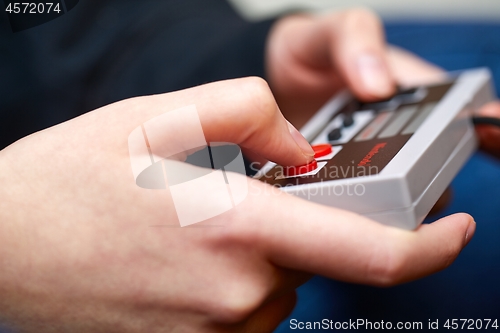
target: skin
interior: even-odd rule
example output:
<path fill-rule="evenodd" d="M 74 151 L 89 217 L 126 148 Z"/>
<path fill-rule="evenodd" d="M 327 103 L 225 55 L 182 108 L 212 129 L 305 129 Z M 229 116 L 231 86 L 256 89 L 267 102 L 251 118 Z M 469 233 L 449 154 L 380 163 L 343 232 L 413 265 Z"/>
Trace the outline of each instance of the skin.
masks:
<path fill-rule="evenodd" d="M 454 215 L 413 232 L 386 227 L 352 213 L 321 206 L 290 196 L 249 178 L 250 192 L 246 200 L 232 210 L 204 222 L 222 227 L 160 228 L 151 226 L 178 223 L 169 191 L 146 190 L 136 186 L 130 170 L 127 141 L 128 134 L 140 124 L 165 112 L 185 105 L 196 104 L 207 141 L 228 141 L 237 143 L 279 163 L 284 163 L 292 157 L 303 164 L 307 159 L 295 143 L 266 83 L 260 79 L 249 78 L 216 83 L 169 94 L 131 99 L 108 106 L 21 140 L 1 152 L 1 207 L 2 263 L 0 312 L 28 332 L 201 332 L 235 331 L 262 332 L 271 331 L 293 307 L 294 289 L 308 276 L 303 273 L 320 274 L 341 280 L 383 286 L 409 281 L 432 273 L 449 265 L 474 234 L 475 224 L 470 216 L 464 214 Z M 261 143 L 262 135 L 268 135 L 266 146 Z M 276 151 L 265 147 L 280 147 Z"/>
<path fill-rule="evenodd" d="M 370 101 L 387 97 L 394 93 L 396 85 L 409 86 L 419 84 L 427 84 L 441 80 L 444 76 L 443 70 L 400 48 L 386 44 L 382 23 L 375 13 L 365 8 L 355 8 L 349 10 L 319 15 L 292 15 L 279 20 L 270 33 L 267 50 L 267 77 L 276 99 L 285 117 L 299 128 L 333 95 L 341 89 L 349 88 L 359 99 Z M 485 150 L 494 154 L 498 151 L 499 131 L 494 128 L 483 126 L 477 130 Z M 366 74 L 374 76 L 370 81 L 378 83 L 375 90 L 364 82 L 358 59 L 368 56 L 376 58 L 377 66 Z M 494 102 L 477 111 L 486 116 L 500 117 L 500 103 Z"/>
<path fill-rule="evenodd" d="M 475 223 L 468 214 L 455 214 L 410 232 L 381 225 L 356 214 L 319 205 L 288 195 L 252 179 L 248 179 L 249 195 L 234 209 L 189 228 L 153 226 L 179 224 L 169 190 L 146 190 L 136 186 L 130 167 L 127 139 L 132 130 L 149 119 L 187 105 L 196 104 L 206 140 L 234 142 L 257 155 L 284 165 L 300 165 L 310 161 L 307 148 L 283 116 L 273 94 L 293 99 L 296 91 L 280 84 L 279 74 L 273 73 L 271 81 L 272 91 L 263 79 L 249 78 L 219 82 L 167 94 L 130 99 L 113 104 L 27 137 L 0 151 L 0 302 L 0 312 L 5 322 L 22 332 L 270 332 L 294 309 L 295 288 L 314 273 L 340 280 L 379 286 L 389 286 L 417 279 L 449 266 L 474 235 Z M 390 81 L 395 83 L 400 65 L 433 68 L 411 56 L 391 49 L 385 52 Z M 335 61 L 327 69 L 341 83 L 349 70 L 339 70 Z M 303 64 L 302 72 L 319 73 L 307 63 L 290 55 L 293 64 Z M 270 37 L 270 43 L 281 35 L 280 29 L 295 26 L 289 20 L 287 25 L 277 26 Z M 319 29 L 338 29 L 325 25 L 323 18 L 318 18 Z M 301 87 L 311 81 L 298 77 L 295 83 Z M 317 59 L 316 49 L 309 47 L 311 59 Z M 328 51 L 342 46 L 329 44 Z M 271 49 L 268 64 L 273 64 Z"/>

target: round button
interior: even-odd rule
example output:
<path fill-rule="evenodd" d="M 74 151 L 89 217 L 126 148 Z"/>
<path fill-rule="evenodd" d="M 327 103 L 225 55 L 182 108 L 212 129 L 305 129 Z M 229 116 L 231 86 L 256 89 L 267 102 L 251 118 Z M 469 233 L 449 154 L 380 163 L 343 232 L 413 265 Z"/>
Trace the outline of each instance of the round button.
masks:
<path fill-rule="evenodd" d="M 312 146 L 313 149 L 315 153 L 314 157 L 317 158 L 319 158 L 328 155 L 332 153 L 332 146 L 328 144 L 318 144 L 320 145 L 316 145 Z"/>
<path fill-rule="evenodd" d="M 354 117 L 352 113 L 346 113 L 344 116 L 343 122 L 343 126 L 345 127 L 349 127 L 353 125 L 354 123 Z"/>
<path fill-rule="evenodd" d="M 328 135 L 328 140 L 331 141 L 335 141 L 339 140 L 342 136 L 342 128 L 333 128 Z"/>
<path fill-rule="evenodd" d="M 300 166 L 291 166 L 285 167 L 285 172 L 286 176 L 294 176 L 299 175 L 310 172 L 314 170 L 318 167 L 317 161 L 315 160 L 314 160 L 308 164 Z"/>

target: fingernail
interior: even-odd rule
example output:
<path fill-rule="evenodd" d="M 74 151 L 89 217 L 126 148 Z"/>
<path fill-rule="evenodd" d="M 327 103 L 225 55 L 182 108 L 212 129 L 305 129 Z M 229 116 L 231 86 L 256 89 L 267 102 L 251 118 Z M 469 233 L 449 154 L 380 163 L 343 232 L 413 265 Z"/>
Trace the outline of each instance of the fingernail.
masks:
<path fill-rule="evenodd" d="M 360 73 L 361 79 L 365 88 L 372 94 L 378 97 L 385 97 L 391 94 L 393 89 L 388 73 L 387 69 L 380 58 L 373 55 L 361 55 L 357 60 L 358 65 L 358 69 Z"/>
<path fill-rule="evenodd" d="M 303 153 L 306 157 L 312 157 L 316 154 L 315 153 L 308 141 L 303 136 L 291 123 L 287 121 L 289 131 L 292 137 Z"/>
<path fill-rule="evenodd" d="M 469 243 L 473 236 L 475 232 L 476 228 L 476 223 L 473 219 L 469 224 L 468 228 L 466 232 L 465 239 L 465 245 L 467 245 Z"/>

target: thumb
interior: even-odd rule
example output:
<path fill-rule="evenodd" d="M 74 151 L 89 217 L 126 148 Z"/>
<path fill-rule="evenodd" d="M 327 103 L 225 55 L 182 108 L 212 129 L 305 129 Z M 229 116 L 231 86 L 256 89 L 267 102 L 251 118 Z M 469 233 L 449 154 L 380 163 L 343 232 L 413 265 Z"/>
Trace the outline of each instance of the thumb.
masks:
<path fill-rule="evenodd" d="M 148 143 L 154 155 L 164 158 L 213 142 L 231 142 L 256 153 L 267 159 L 283 165 L 305 165 L 313 159 L 314 152 L 305 138 L 282 115 L 266 82 L 259 78 L 244 78 L 213 83 L 172 93 L 141 98 L 141 102 L 135 103 L 136 109 L 133 113 L 135 125 L 143 124 L 136 128 L 137 134 L 147 133 Z"/>
<path fill-rule="evenodd" d="M 329 43 L 332 60 L 337 65 L 347 84 L 358 97 L 369 100 L 388 97 L 394 92 L 395 82 L 390 72 L 386 56 L 386 49 L 383 25 L 379 18 L 374 12 L 363 8 L 357 8 L 339 14 L 332 23 Z"/>

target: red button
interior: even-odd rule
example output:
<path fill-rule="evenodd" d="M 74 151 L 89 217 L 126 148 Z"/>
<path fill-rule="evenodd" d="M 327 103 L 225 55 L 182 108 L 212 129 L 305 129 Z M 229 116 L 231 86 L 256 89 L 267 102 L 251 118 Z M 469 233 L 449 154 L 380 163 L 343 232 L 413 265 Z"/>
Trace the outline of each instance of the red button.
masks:
<path fill-rule="evenodd" d="M 331 154 L 333 150 L 332 151 L 332 146 L 328 144 L 318 144 L 320 145 L 316 145 L 312 146 L 313 149 L 315 153 L 314 157 L 317 158 L 325 156 Z"/>
<path fill-rule="evenodd" d="M 300 166 L 293 166 L 285 167 L 285 173 L 287 177 L 299 175 L 310 172 L 314 170 L 318 167 L 317 161 L 315 160 L 314 160 L 308 164 Z"/>

